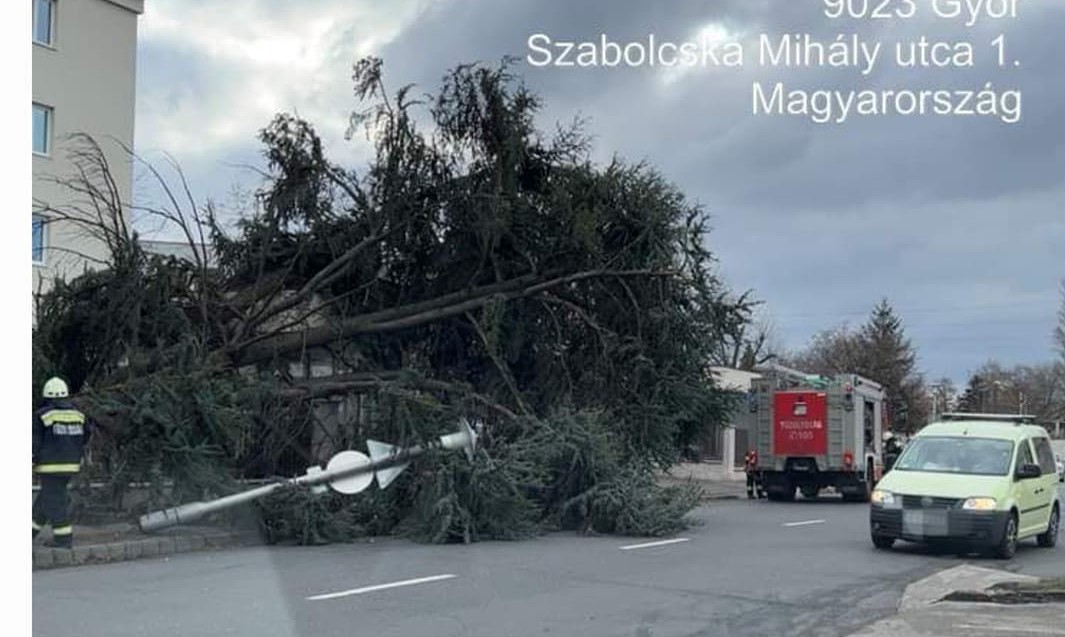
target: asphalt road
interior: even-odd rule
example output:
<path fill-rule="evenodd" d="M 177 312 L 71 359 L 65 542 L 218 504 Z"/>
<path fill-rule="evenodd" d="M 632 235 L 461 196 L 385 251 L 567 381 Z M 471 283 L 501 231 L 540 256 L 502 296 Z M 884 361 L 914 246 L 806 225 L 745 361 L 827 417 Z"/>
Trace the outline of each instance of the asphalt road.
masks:
<path fill-rule="evenodd" d="M 778 503 L 737 501 L 716 503 L 696 511 L 701 524 L 664 545 L 639 546 L 654 540 L 557 534 L 522 542 L 427 547 L 398 540 L 325 547 L 254 548 L 181 555 L 163 559 L 37 572 L 33 576 L 33 634 L 43 637 L 238 635 L 415 637 L 564 635 L 658 637 L 677 636 L 841 636 L 892 613 L 907 583 L 963 562 L 1033 574 L 1065 576 L 1065 544 L 1049 551 L 1028 541 L 1011 562 L 938 554 L 914 545 L 902 545 L 890 552 L 874 551 L 867 536 L 867 506 L 824 500 L 815 502 Z"/>

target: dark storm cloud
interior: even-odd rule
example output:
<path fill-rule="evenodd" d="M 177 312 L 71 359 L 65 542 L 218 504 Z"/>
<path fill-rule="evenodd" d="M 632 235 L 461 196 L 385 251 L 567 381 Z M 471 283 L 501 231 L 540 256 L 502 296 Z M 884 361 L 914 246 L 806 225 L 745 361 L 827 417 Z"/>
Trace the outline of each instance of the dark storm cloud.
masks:
<path fill-rule="evenodd" d="M 520 60 L 512 69 L 544 100 L 543 127 L 587 115 L 599 160 L 618 154 L 633 161 L 647 159 L 712 213 L 714 230 L 709 240 L 729 281 L 737 288 L 754 288 L 766 302 L 785 344 L 798 347 L 815 331 L 846 320 L 857 324 L 883 295 L 891 298 L 902 312 L 929 374 L 961 376 L 991 355 L 1010 363 L 1047 359 L 1065 243 L 1065 82 L 1060 81 L 1065 62 L 1065 3 L 1048 0 L 1022 2 L 1020 19 L 968 28 L 951 21 L 926 18 L 900 22 L 833 22 L 822 16 L 820 0 L 732 0 L 713 2 L 451 0 L 431 4 L 373 52 L 385 59 L 387 81 L 394 88 L 412 82 L 431 92 L 447 69 L 462 62 L 496 63 L 505 55 L 526 56 L 528 36 L 541 32 L 557 40 L 595 40 L 602 33 L 619 42 L 646 39 L 648 34 L 677 41 L 693 38 L 707 24 L 745 35 L 803 33 L 827 39 L 845 31 L 885 42 L 885 49 L 898 38 L 971 39 L 979 56 L 977 69 L 901 70 L 883 60 L 868 78 L 850 70 L 760 69 L 749 54 L 746 69 L 694 69 L 671 78 L 661 69 L 539 69 Z M 751 116 L 751 83 L 756 80 L 807 89 L 896 88 L 980 89 L 987 82 L 1024 91 L 1023 122 L 1009 126 L 995 120 L 934 117 L 858 118 L 841 125 L 818 125 L 795 118 Z M 1005 31 L 1010 55 L 1023 61 L 1020 68 L 993 69 L 989 41 Z M 345 68 L 361 53 L 354 46 L 328 52 L 331 74 Z M 149 53 L 152 65 L 179 68 L 163 49 Z M 348 103 L 319 105 L 313 113 L 343 112 Z M 182 72 L 194 86 L 206 70 L 187 68 Z M 347 75 L 309 80 L 348 83 Z M 932 0 L 917 0 L 926 13 Z"/>
<path fill-rule="evenodd" d="M 859 22 L 861 34 L 890 40 L 926 34 L 948 40 L 973 39 L 983 60 L 975 70 L 901 70 L 882 62 L 868 79 L 850 71 L 757 68 L 749 55 L 746 71 L 694 72 L 666 90 L 656 84 L 656 74 L 646 69 L 538 69 L 525 64 L 517 67 L 549 104 L 545 119 L 568 119 L 567 114 L 584 113 L 593 118 L 593 131 L 629 155 L 653 155 L 660 166 L 686 183 L 697 179 L 721 201 L 836 209 L 895 198 L 900 191 L 929 200 L 988 197 L 1058 185 L 1061 161 L 1065 156 L 1065 125 L 1057 115 L 1065 110 L 1065 85 L 1054 80 L 1065 57 L 1059 26 L 1065 23 L 1065 5 L 1029 4 L 1023 18 L 1008 26 L 1010 53 L 1023 60 L 1023 67 L 1002 72 L 988 64 L 993 29 L 970 30 L 946 20 L 914 20 L 891 27 Z M 779 34 L 805 32 L 827 38 L 853 29 L 853 23 L 833 23 L 819 14 L 820 2 L 679 2 L 495 3 L 481 0 L 441 4 L 383 51 L 387 64 L 402 78 L 432 87 L 448 64 L 476 60 L 493 63 L 504 54 L 525 55 L 528 35 L 543 32 L 558 40 L 594 40 L 601 32 L 618 41 L 640 40 L 650 33 L 680 41 L 703 25 L 717 21 L 734 30 Z M 858 119 L 843 126 L 819 125 L 795 119 L 751 117 L 751 79 L 786 82 L 789 87 L 836 89 L 882 87 L 981 89 L 988 80 L 998 87 L 1018 87 L 1024 91 L 1024 121 L 1012 127 L 993 120 L 968 121 L 941 117 L 890 117 Z"/>

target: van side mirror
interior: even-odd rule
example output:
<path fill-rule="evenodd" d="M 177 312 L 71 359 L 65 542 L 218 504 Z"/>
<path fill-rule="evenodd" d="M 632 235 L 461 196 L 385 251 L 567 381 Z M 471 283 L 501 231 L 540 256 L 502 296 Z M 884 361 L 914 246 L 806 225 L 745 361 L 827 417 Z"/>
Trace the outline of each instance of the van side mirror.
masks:
<path fill-rule="evenodd" d="M 1026 464 L 1018 467 L 1016 474 L 1017 479 L 1021 480 L 1038 478 L 1042 476 L 1041 468 L 1035 464 Z"/>

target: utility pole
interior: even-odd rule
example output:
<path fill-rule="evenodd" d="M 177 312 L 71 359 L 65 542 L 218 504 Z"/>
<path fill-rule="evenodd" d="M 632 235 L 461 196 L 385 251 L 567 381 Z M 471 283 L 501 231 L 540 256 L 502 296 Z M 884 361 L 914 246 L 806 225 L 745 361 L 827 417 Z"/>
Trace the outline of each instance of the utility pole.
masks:
<path fill-rule="evenodd" d="M 939 411 L 939 402 L 940 392 L 943 387 L 941 384 L 932 384 L 930 387 L 932 399 L 932 404 L 931 421 L 933 422 L 938 419 Z"/>

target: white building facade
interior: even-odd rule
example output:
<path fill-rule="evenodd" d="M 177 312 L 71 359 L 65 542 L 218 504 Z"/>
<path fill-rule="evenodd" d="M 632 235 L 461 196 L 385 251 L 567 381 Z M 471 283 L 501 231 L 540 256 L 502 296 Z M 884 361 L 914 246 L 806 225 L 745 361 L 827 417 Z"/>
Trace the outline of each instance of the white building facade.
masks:
<path fill-rule="evenodd" d="M 71 192 L 52 181 L 73 178 L 76 168 L 69 158 L 70 135 L 84 133 L 94 138 L 104 151 L 114 182 L 114 191 L 126 206 L 132 197 L 132 163 L 124 147 L 133 148 L 138 18 L 144 11 L 144 0 L 30 0 L 33 5 L 32 48 L 33 186 L 33 294 L 47 290 L 55 277 L 70 279 L 101 263 L 107 254 L 106 245 L 74 222 L 59 218 L 77 202 Z"/>

